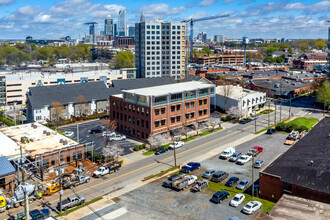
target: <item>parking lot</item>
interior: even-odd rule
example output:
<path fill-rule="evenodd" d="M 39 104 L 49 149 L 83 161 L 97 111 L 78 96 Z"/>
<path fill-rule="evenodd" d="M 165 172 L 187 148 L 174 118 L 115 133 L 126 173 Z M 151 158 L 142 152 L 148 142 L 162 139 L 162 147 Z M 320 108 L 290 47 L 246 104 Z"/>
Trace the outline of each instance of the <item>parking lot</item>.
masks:
<path fill-rule="evenodd" d="M 119 207 L 125 208 L 128 211 L 117 219 L 121 219 L 172 219 L 227 219 L 232 216 L 236 216 L 242 219 L 253 219 L 261 210 L 251 216 L 243 214 L 241 210 L 247 202 L 244 202 L 236 208 L 229 206 L 229 203 L 232 197 L 227 199 L 220 204 L 213 204 L 210 200 L 214 192 L 210 189 L 206 189 L 201 192 L 196 193 L 190 192 L 190 186 L 187 190 L 178 192 L 171 189 L 162 187 L 163 182 L 167 178 L 163 178 L 125 194 L 119 198 L 116 204 Z M 236 151 L 242 152 L 244 154 L 254 146 L 260 146 L 264 147 L 264 151 L 255 158 L 265 160 L 266 165 L 291 147 L 284 146 L 283 142 L 287 134 L 277 133 L 273 135 L 262 135 L 252 140 L 236 147 Z M 218 171 L 225 171 L 229 173 L 229 177 L 221 183 L 225 183 L 228 178 L 232 176 L 240 177 L 240 180 L 247 178 L 251 180 L 252 172 L 251 161 L 244 165 L 237 165 L 227 160 L 220 159 L 218 154 L 206 160 L 201 161 L 201 169 L 192 172 L 193 175 L 201 176 L 206 169 L 214 169 Z M 254 175 L 257 180 L 260 169 L 254 169 Z"/>
<path fill-rule="evenodd" d="M 77 140 L 77 128 L 78 126 L 79 134 L 79 140 L 81 143 L 94 142 L 94 150 L 100 153 L 102 149 L 102 145 L 106 139 L 101 136 L 101 133 L 91 134 L 88 132 L 93 128 L 94 128 L 99 125 L 103 125 L 102 124 L 101 120 L 93 120 L 95 121 L 91 121 L 78 124 L 66 126 L 65 127 L 61 127 L 60 130 L 69 131 L 75 132 L 73 133 L 75 134 L 71 137 L 76 140 Z M 124 155 L 126 155 L 133 152 L 129 148 L 134 147 L 139 144 L 137 141 L 131 139 L 130 140 L 128 136 L 127 139 L 122 141 L 116 141 L 120 146 L 124 148 Z"/>

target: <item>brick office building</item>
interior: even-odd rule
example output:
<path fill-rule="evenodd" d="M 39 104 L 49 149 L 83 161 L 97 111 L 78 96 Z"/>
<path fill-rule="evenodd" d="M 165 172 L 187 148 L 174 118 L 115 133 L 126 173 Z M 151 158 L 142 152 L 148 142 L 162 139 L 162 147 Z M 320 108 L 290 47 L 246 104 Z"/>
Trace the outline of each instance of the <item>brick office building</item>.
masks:
<path fill-rule="evenodd" d="M 276 202 L 280 199 L 283 194 L 286 194 L 327 203 L 330 203 L 330 177 L 329 160 L 330 156 L 329 145 L 330 138 L 329 134 L 330 126 L 330 118 L 326 117 L 319 122 L 309 133 L 295 144 L 285 153 L 259 173 L 260 189 L 259 193 L 260 197 L 271 201 Z"/>
<path fill-rule="evenodd" d="M 111 119 L 117 121 L 117 130 L 130 136 L 140 139 L 147 139 L 150 135 L 163 133 L 174 129 L 193 124 L 193 123 L 207 120 L 210 116 L 210 98 L 214 93 L 215 85 L 199 81 L 194 81 L 192 82 L 188 82 L 144 88 L 141 89 L 127 90 L 122 91 L 122 94 L 114 95 L 110 97 L 111 111 Z"/>

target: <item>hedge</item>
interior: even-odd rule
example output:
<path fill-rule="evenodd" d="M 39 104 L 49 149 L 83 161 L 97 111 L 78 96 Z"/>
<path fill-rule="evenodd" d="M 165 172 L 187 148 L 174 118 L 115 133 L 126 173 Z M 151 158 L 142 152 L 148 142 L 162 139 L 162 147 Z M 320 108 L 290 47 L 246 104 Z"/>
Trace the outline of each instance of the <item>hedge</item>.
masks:
<path fill-rule="evenodd" d="M 144 149 L 146 146 L 146 144 L 142 144 L 134 147 L 134 151 L 138 151 Z"/>
<path fill-rule="evenodd" d="M 7 118 L 5 118 L 2 116 L 0 116 L 0 121 L 8 125 L 9 126 L 14 126 L 15 124 L 13 121 Z"/>

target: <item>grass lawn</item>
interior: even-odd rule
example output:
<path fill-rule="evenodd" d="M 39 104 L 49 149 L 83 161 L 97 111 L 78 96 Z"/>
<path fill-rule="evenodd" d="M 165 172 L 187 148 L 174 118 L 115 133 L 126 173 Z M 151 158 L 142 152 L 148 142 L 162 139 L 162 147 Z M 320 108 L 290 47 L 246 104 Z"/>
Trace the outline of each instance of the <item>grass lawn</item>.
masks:
<path fill-rule="evenodd" d="M 268 114 L 274 112 L 273 108 L 272 110 L 271 108 L 269 112 L 268 108 L 267 110 L 264 110 L 256 114 L 259 116 L 263 115 L 264 114 Z"/>
<path fill-rule="evenodd" d="M 152 150 L 148 151 L 141 154 L 147 156 L 150 155 L 155 154 L 155 150 Z"/>
<path fill-rule="evenodd" d="M 261 210 L 265 213 L 269 212 L 273 207 L 275 204 L 275 203 L 256 197 L 252 197 L 251 195 L 245 194 L 244 194 L 242 190 L 239 190 L 234 187 L 228 187 L 223 184 L 219 183 L 215 183 L 210 181 L 208 188 L 210 190 L 214 192 L 221 191 L 225 191 L 229 192 L 231 196 L 229 199 L 231 199 L 238 193 L 242 193 L 245 195 L 245 199 L 244 204 L 245 204 L 250 201 L 259 201 L 261 202 L 263 206 L 263 210 Z"/>
<path fill-rule="evenodd" d="M 186 139 L 182 139 L 182 141 L 187 142 L 191 141 L 192 140 L 196 139 L 196 137 L 192 136 L 190 137 L 189 137 Z"/>
<path fill-rule="evenodd" d="M 305 126 L 308 128 L 308 132 L 312 127 L 312 126 L 318 122 L 318 119 L 309 117 L 300 117 L 298 118 L 297 118 L 287 123 L 288 126 L 294 124 L 296 124 L 298 127 Z"/>
<path fill-rule="evenodd" d="M 219 131 L 223 129 L 222 127 L 217 127 L 219 128 L 215 128 L 214 130 Z"/>
<path fill-rule="evenodd" d="M 98 201 L 102 199 L 102 197 L 97 197 L 99 198 L 96 198 L 92 200 L 81 205 L 77 206 L 76 207 L 63 212 L 55 216 L 55 218 L 66 215 L 83 207 Z"/>
<path fill-rule="evenodd" d="M 153 178 L 164 175 L 165 174 L 174 170 L 178 168 L 178 166 L 173 166 L 175 167 L 172 167 L 164 171 L 162 171 L 158 173 L 144 178 L 142 181 L 146 181 Z"/>
<path fill-rule="evenodd" d="M 207 132 L 200 133 L 199 136 L 203 136 L 213 133 L 210 131 L 205 131 Z"/>
<path fill-rule="evenodd" d="M 272 125 L 271 126 L 260 130 L 254 133 L 254 134 L 258 134 L 265 131 L 269 129 L 269 128 L 276 127 L 276 125 L 280 123 L 279 121 L 279 123 Z M 291 118 L 286 118 L 288 119 L 285 119 L 281 122 L 285 122 L 289 120 Z"/>

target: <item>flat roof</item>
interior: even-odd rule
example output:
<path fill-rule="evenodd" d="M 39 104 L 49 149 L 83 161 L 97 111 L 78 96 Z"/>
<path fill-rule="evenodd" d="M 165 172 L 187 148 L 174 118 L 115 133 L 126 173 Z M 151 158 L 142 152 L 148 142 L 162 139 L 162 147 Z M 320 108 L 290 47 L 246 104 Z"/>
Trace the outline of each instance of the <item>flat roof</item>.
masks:
<path fill-rule="evenodd" d="M 158 86 L 129 90 L 123 90 L 126 92 L 133 93 L 138 95 L 149 96 L 159 96 L 178 93 L 185 91 L 192 91 L 192 90 L 208 88 L 215 87 L 214 85 L 199 81 L 193 81 L 189 82 L 184 82 L 176 84 L 171 84 Z"/>
<path fill-rule="evenodd" d="M 298 89 L 299 89 L 307 87 L 311 87 L 309 86 L 311 85 L 305 82 L 299 82 L 285 79 L 279 80 L 281 79 L 253 79 L 252 82 L 254 85 L 263 87 L 268 89 L 281 90 L 284 92 L 285 91 L 292 91 Z M 275 83 L 279 85 L 279 87 L 275 87 Z M 280 84 L 281 86 L 283 88 L 280 88 Z"/>
<path fill-rule="evenodd" d="M 247 95 L 255 93 L 262 93 L 260 92 L 243 88 L 239 86 L 228 85 L 226 86 L 231 86 L 231 92 L 228 96 L 229 98 L 237 100 L 246 96 Z M 223 95 L 224 92 L 223 87 L 225 86 L 217 86 L 216 89 L 216 94 L 221 95 Z"/>
<path fill-rule="evenodd" d="M 304 137 L 295 144 L 285 153 L 266 168 L 262 173 L 279 176 L 283 182 L 286 182 L 295 185 L 297 185 L 314 190 L 330 194 L 330 121 L 330 117 L 326 117 L 317 123 L 313 129 Z M 311 165 L 311 161 L 313 161 L 313 165 Z"/>
<path fill-rule="evenodd" d="M 0 130 L 0 142 L 2 143 L 1 152 L 2 156 L 11 156 L 21 154 L 17 149 L 15 154 L 12 153 L 16 151 L 12 148 L 19 148 L 19 145 L 21 145 L 26 153 L 29 153 L 29 155 L 34 156 L 38 154 L 42 154 L 48 152 L 61 149 L 69 146 L 78 145 L 78 142 L 74 141 L 71 139 L 54 131 L 47 127 L 35 122 L 27 124 L 15 126 L 2 128 Z M 21 137 L 26 137 L 34 140 L 25 144 L 21 142 Z M 66 145 L 60 144 L 60 139 L 66 140 L 69 143 Z M 50 134 L 48 137 L 43 131 L 50 132 Z M 32 124 L 36 125 L 36 129 L 31 126 Z M 6 145 L 3 144 L 5 140 Z"/>

